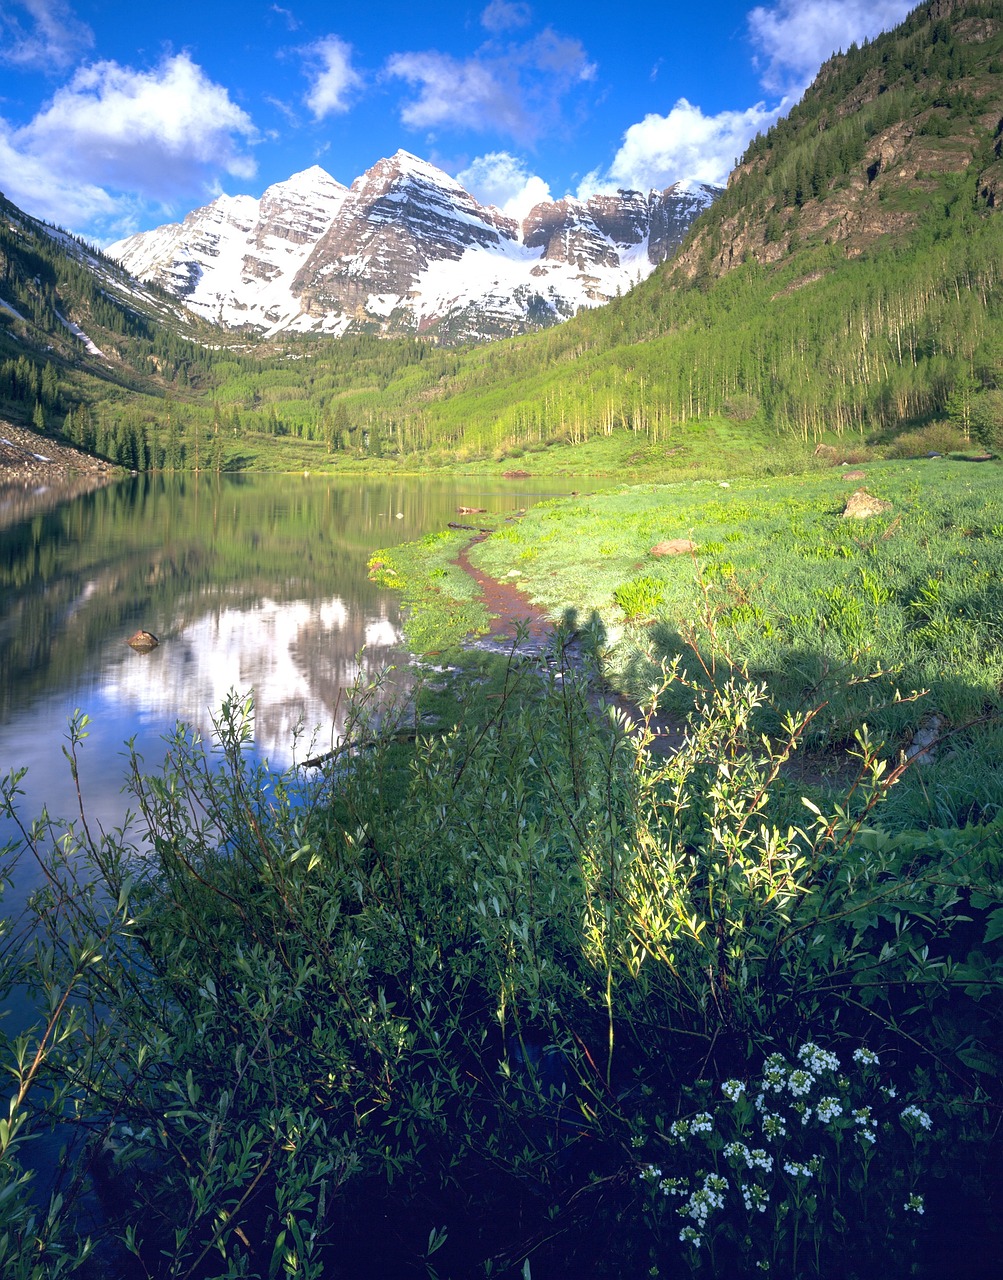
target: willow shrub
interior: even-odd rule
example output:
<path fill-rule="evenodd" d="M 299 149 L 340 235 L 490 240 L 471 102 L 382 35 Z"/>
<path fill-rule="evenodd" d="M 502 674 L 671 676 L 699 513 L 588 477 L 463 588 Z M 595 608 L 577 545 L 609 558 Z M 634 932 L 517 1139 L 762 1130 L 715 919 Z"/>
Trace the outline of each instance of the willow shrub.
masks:
<path fill-rule="evenodd" d="M 733 1093 L 809 1041 L 824 1054 L 880 1053 L 887 1086 L 934 1115 L 945 1158 L 975 1140 L 999 1100 L 1000 1064 L 991 1022 L 1000 1010 L 1000 829 L 887 836 L 871 824 L 889 778 L 861 732 L 859 793 L 841 809 L 792 822 L 781 772 L 805 725 L 789 719 L 778 743 L 750 730 L 764 690 L 733 682 L 694 712 L 685 745 L 669 759 L 652 755 L 650 734 L 596 714 L 586 683 L 566 668 L 542 678 L 513 659 L 495 696 L 466 691 L 464 726 L 404 748 L 404 725 L 369 722 L 362 697 L 345 748 L 323 768 L 274 776 L 247 757 L 249 702 L 225 706 L 215 747 L 179 730 L 162 773 L 148 775 L 134 757 L 130 784 L 139 815 L 127 830 L 98 837 L 82 820 L 67 832 L 26 831 L 50 878 L 36 905 L 45 963 L 29 965 L 41 1000 L 62 1028 L 36 1055 L 94 1136 L 89 1172 L 134 1274 L 162 1277 L 569 1274 L 725 1274 L 693 1241 L 692 1199 L 674 1205 L 658 1191 L 663 1179 L 687 1178 L 690 1198 L 710 1177 L 730 1179 L 723 1140 L 695 1153 L 676 1138 L 726 1082 Z M 874 1213 L 858 1222 L 860 1151 L 830 1136 L 828 1153 L 776 1148 L 775 1205 L 766 1219 L 736 1193 L 704 1215 L 722 1267 L 768 1262 L 797 1275 L 907 1274 L 923 1221 L 898 1195 L 906 1169 L 911 1197 L 925 1191 L 894 1125 L 866 1167 Z M 786 1195 L 780 1165 L 825 1160 L 824 1195 Z M 752 1111 L 718 1130 L 753 1151 L 774 1141 Z"/>

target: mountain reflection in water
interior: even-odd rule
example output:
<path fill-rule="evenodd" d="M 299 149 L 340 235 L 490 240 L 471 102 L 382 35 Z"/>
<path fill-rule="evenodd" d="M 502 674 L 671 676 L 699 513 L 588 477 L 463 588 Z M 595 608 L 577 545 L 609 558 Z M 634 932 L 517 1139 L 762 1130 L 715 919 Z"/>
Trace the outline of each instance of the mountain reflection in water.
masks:
<path fill-rule="evenodd" d="M 52 506 L 49 500 L 0 531 L 0 771 L 28 765 L 23 812 L 29 818 L 45 804 L 53 814 L 72 815 L 76 799 L 62 751 L 69 719 L 77 707 L 91 716 L 90 734 L 82 750 L 81 777 L 91 818 L 115 826 L 125 811 L 123 743 L 134 737 L 148 769 L 155 769 L 164 755 L 163 739 L 180 719 L 209 736 L 212 717 L 230 690 L 255 695 L 254 751 L 280 769 L 337 739 L 347 693 L 357 678 L 370 681 L 386 666 L 406 667 L 397 597 L 368 581 L 367 559 L 376 549 L 445 527 L 460 505 L 504 512 L 580 484 L 455 478 L 434 481 L 345 479 L 326 477 L 186 477 L 140 476 Z M 159 648 L 137 654 L 124 641 L 140 627 L 159 636 Z"/>

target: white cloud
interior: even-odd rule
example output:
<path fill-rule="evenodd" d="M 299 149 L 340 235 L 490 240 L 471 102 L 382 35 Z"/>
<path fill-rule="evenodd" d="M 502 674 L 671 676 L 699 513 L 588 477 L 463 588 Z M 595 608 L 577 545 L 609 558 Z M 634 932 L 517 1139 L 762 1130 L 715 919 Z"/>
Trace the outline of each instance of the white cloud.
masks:
<path fill-rule="evenodd" d="M 287 27 L 290 31 L 298 29 L 301 25 L 294 13 L 290 10 L 273 3 L 271 6 L 271 11 L 283 19 Z"/>
<path fill-rule="evenodd" d="M 386 64 L 389 74 L 419 88 L 418 98 L 402 107 L 401 118 L 406 125 L 419 129 L 449 124 L 480 130 L 492 126 L 502 131 L 517 134 L 525 128 L 524 114 L 514 85 L 504 83 L 490 65 L 473 58 L 462 61 L 443 53 L 429 52 L 394 54 Z"/>
<path fill-rule="evenodd" d="M 539 176 L 530 174 L 523 162 L 506 152 L 492 152 L 476 158 L 462 171 L 456 174 L 456 180 L 481 203 L 495 206 L 508 216 L 521 222 L 533 207 L 552 198 L 548 184 Z"/>
<path fill-rule="evenodd" d="M 64 0 L 5 0 L 0 15 L 0 62 L 46 70 L 65 68 L 94 43 L 93 31 L 76 17 Z"/>
<path fill-rule="evenodd" d="M 496 33 L 525 26 L 531 21 L 532 11 L 529 4 L 502 0 L 491 0 L 481 15 L 481 23 L 489 32 Z"/>
<path fill-rule="evenodd" d="M 417 96 L 401 108 L 401 121 L 415 129 L 445 127 L 503 133 L 527 143 L 559 126 L 562 99 L 578 85 L 593 79 L 596 71 L 579 40 L 562 36 L 548 28 L 527 41 L 501 49 L 489 43 L 470 58 L 460 59 L 438 51 L 398 53 L 389 58 L 386 70 L 390 76 L 402 79 L 418 90 Z"/>
<path fill-rule="evenodd" d="M 700 108 L 681 97 L 667 115 L 650 114 L 626 130 L 622 144 L 605 176 L 594 173 L 587 176 L 578 191 L 582 199 L 595 191 L 626 187 L 642 190 L 662 189 L 678 181 L 724 185 L 735 162 L 757 132 L 765 131 L 777 120 L 785 104 L 770 110 L 762 103 L 742 111 L 725 111 L 713 116 L 705 116 Z"/>
<path fill-rule="evenodd" d="M 247 181 L 255 174 L 255 161 L 244 147 L 258 136 L 250 117 L 184 53 L 166 59 L 153 70 L 139 71 L 108 61 L 82 66 L 28 125 L 18 130 L 0 121 L 0 187 L 26 210 L 95 234 L 116 219 L 129 221 L 142 205 L 156 205 L 164 212 L 183 200 L 212 191 L 222 172 Z"/>
<path fill-rule="evenodd" d="M 49 167 L 45 160 L 28 155 L 20 146 L 6 122 L 0 119 L 0 188 L 7 197 L 28 212 L 47 221 L 79 228 L 113 219 L 120 213 L 116 199 L 96 184 L 66 179 Z"/>
<path fill-rule="evenodd" d="M 902 21 L 915 6 L 916 0 L 779 0 L 773 7 L 757 6 L 747 15 L 751 38 L 761 57 L 756 59 L 762 70 L 762 84 L 767 91 L 798 96 L 807 86 L 823 61 L 839 50 L 872 38 Z"/>
<path fill-rule="evenodd" d="M 362 77 L 351 65 L 352 47 L 337 36 L 330 35 L 315 42 L 302 51 L 306 56 L 305 70 L 312 83 L 304 100 L 318 122 L 330 114 L 343 113 L 349 109 L 348 97 L 363 84 Z"/>

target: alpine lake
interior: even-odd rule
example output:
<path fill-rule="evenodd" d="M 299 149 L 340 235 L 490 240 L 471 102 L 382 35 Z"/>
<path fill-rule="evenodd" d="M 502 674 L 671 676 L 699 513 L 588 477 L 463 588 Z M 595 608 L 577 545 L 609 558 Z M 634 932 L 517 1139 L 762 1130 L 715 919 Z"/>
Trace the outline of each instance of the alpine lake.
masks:
<path fill-rule="evenodd" d="M 27 824 L 45 808 L 52 817 L 75 818 L 79 800 L 66 756 L 70 719 L 79 711 L 90 719 L 78 753 L 81 791 L 91 829 L 112 830 L 122 824 L 129 802 L 123 791 L 130 740 L 150 773 L 158 770 L 179 721 L 211 740 L 214 717 L 229 694 L 254 695 L 253 737 L 247 748 L 278 771 L 337 744 L 353 684 L 382 678 L 386 697 L 405 693 L 412 659 L 404 647 L 398 597 L 368 580 L 367 561 L 378 548 L 416 539 L 469 517 L 457 514 L 459 506 L 506 513 L 570 490 L 581 481 L 486 478 L 383 479 L 312 476 L 141 475 L 69 498 L 55 490 L 0 490 L 0 773 L 26 769 L 18 811 Z M 4 900 L 4 915 L 15 917 L 42 875 L 31 860 L 21 857 Z M 148 653 L 134 650 L 126 641 L 140 628 L 160 639 Z M 19 837 L 13 823 L 0 818 L 0 846 Z"/>

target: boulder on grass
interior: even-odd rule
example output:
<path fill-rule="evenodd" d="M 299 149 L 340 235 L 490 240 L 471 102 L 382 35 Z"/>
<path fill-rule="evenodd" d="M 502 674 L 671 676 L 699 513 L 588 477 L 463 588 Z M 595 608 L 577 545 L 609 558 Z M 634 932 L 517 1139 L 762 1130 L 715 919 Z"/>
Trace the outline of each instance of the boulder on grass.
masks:
<path fill-rule="evenodd" d="M 649 554 L 655 557 L 671 556 L 687 554 L 696 550 L 698 544 L 690 539 L 679 538 L 661 541 L 651 548 Z"/>
<path fill-rule="evenodd" d="M 873 516 L 883 514 L 892 510 L 892 504 L 885 500 L 874 497 L 861 488 L 851 494 L 842 513 L 843 518 L 851 518 L 864 519 Z"/>

